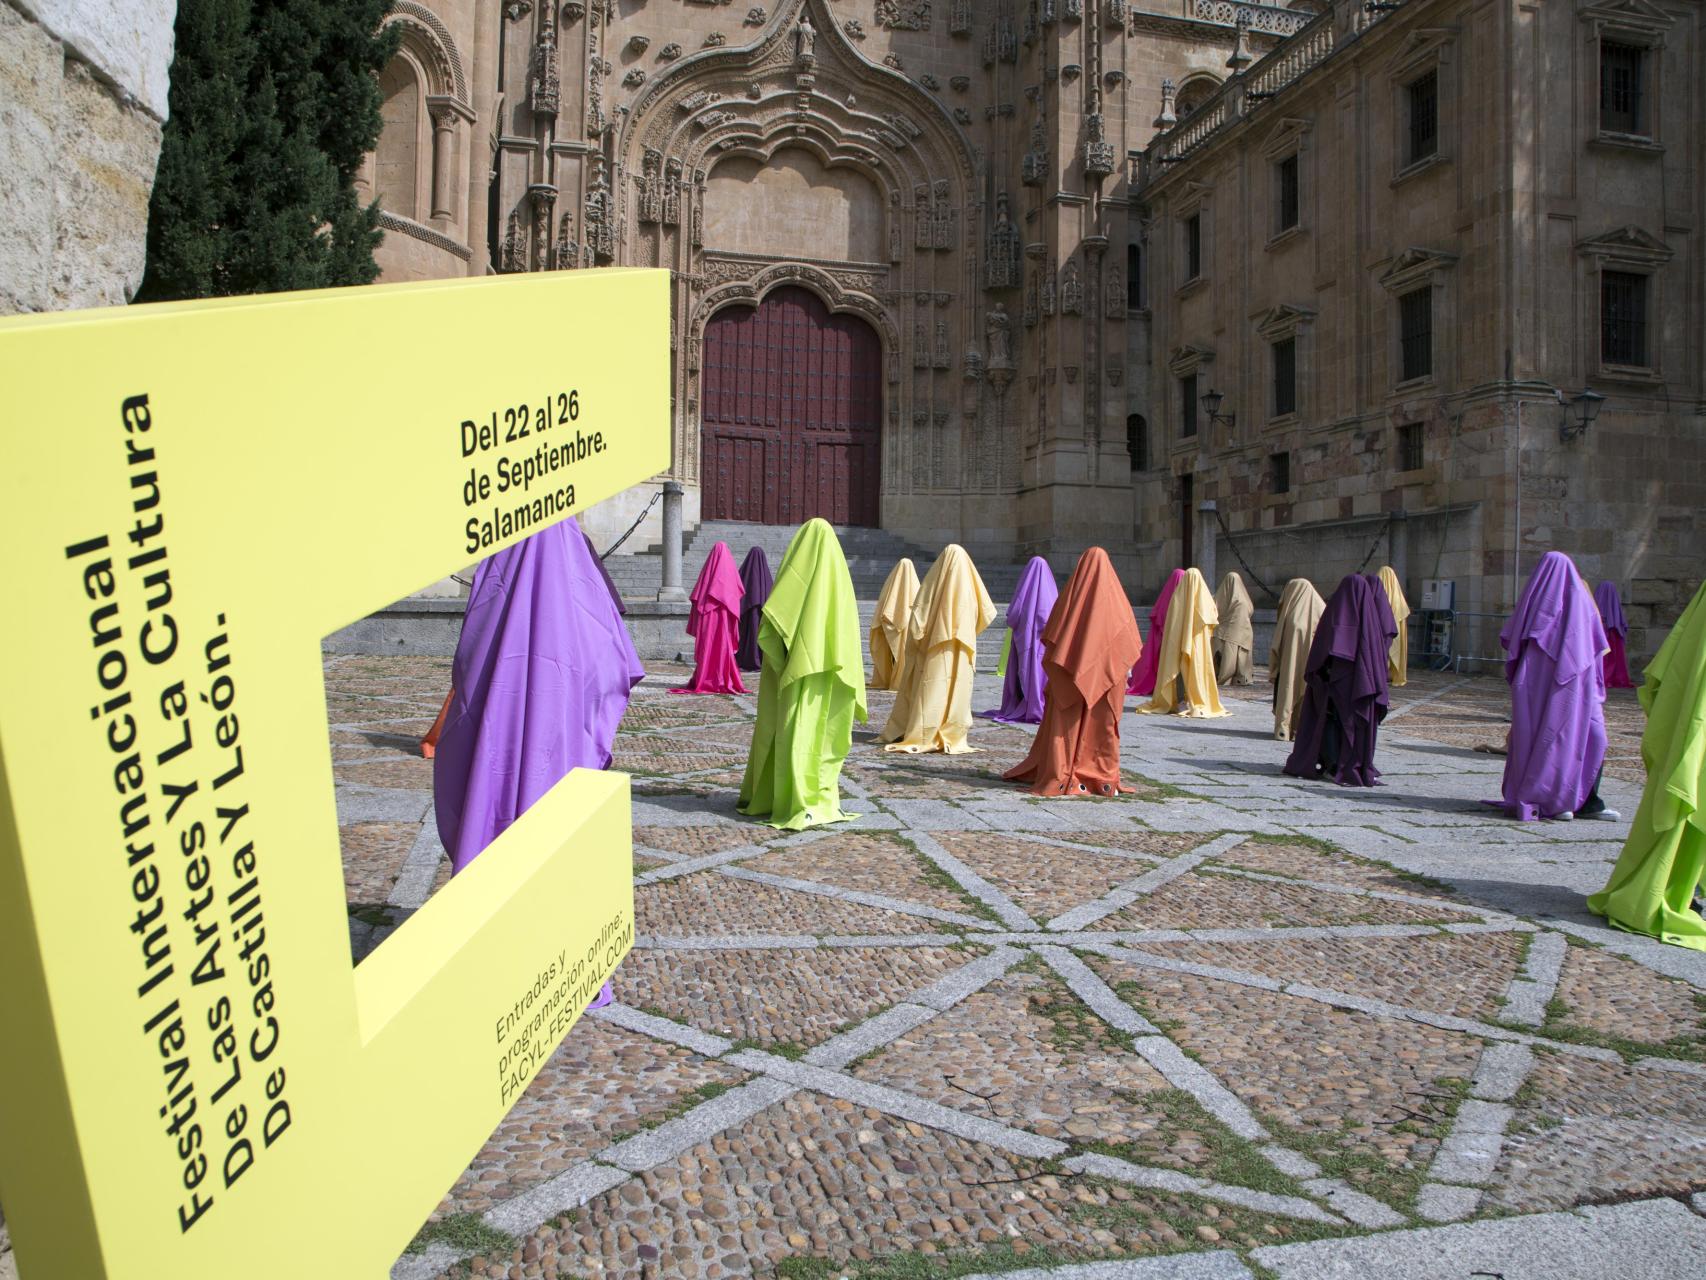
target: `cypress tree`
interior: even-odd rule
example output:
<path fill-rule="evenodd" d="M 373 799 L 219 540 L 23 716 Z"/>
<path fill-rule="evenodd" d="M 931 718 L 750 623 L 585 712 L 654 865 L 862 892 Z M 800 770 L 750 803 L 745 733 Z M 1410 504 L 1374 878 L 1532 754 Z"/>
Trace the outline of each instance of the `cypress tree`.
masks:
<path fill-rule="evenodd" d="M 376 144 L 381 126 L 378 72 L 395 52 L 399 32 L 379 29 L 392 0 L 179 0 L 169 94 L 170 107 L 150 210 L 146 272 L 139 301 L 191 298 L 369 283 L 377 277 L 378 207 L 360 204 L 353 182 L 364 157 Z"/>

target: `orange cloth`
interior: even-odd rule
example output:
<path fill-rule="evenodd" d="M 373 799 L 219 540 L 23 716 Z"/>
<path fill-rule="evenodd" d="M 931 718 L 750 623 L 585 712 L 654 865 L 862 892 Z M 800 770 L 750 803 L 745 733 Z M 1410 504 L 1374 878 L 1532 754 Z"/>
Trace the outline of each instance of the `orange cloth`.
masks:
<path fill-rule="evenodd" d="M 904 665 L 892 713 L 881 734 L 887 751 L 965 753 L 973 751 L 966 741 L 972 719 L 971 696 L 977 635 L 995 618 L 996 610 L 967 552 L 955 543 L 945 548 L 922 581 L 908 624 Z"/>
<path fill-rule="evenodd" d="M 1219 619 L 1215 602 L 1198 568 L 1187 568 L 1170 601 L 1163 631 L 1154 697 L 1136 710 L 1141 714 L 1176 714 L 1198 718 L 1228 716 L 1219 699 L 1211 640 Z M 1182 709 L 1177 684 L 1182 681 L 1186 709 Z"/>
<path fill-rule="evenodd" d="M 1130 603 L 1105 550 L 1094 546 L 1084 552 L 1042 631 L 1043 664 L 1048 677 L 1043 718 L 1026 759 L 1003 776 L 1028 784 L 1035 795 L 1111 795 L 1130 788 L 1121 787 L 1119 725 L 1128 674 L 1139 658 L 1143 644 Z"/>
<path fill-rule="evenodd" d="M 421 752 L 423 757 L 429 759 L 434 758 L 438 741 L 446 721 L 455 690 L 453 685 L 447 694 L 438 716 L 421 742 Z"/>

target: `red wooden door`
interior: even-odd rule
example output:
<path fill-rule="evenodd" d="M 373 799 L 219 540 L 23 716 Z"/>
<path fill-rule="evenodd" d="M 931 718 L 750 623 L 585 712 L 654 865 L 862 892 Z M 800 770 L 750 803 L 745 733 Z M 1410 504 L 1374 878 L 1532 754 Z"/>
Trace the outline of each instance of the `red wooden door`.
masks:
<path fill-rule="evenodd" d="M 703 343 L 702 517 L 792 525 L 818 515 L 837 525 L 877 525 L 880 481 L 881 346 L 872 327 L 852 316 L 832 314 L 816 295 L 798 287 L 773 290 L 757 308 L 731 307 L 716 313 L 707 324 Z"/>

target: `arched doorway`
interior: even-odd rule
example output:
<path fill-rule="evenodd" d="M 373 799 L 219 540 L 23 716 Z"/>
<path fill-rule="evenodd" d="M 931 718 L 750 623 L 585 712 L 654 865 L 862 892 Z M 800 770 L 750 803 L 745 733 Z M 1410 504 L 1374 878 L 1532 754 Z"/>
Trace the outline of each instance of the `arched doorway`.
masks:
<path fill-rule="evenodd" d="M 702 514 L 704 519 L 727 519 L 792 525 L 818 515 L 837 525 L 877 525 L 879 512 L 882 357 L 880 339 L 868 324 L 850 315 L 832 314 L 815 294 L 796 286 L 774 289 L 756 308 L 731 307 L 715 313 L 705 327 L 702 369 Z"/>

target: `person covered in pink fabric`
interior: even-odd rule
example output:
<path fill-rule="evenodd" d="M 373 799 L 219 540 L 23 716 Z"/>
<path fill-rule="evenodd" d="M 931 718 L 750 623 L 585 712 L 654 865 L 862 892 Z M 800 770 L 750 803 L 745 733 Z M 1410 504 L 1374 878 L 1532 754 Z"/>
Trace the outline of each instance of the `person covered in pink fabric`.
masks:
<path fill-rule="evenodd" d="M 1126 692 L 1128 696 L 1150 697 L 1154 695 L 1161 649 L 1159 641 L 1163 633 L 1168 605 L 1179 582 L 1184 577 L 1184 570 L 1177 568 L 1167 578 L 1150 612 L 1148 635 L 1137 663 L 1131 673 Z"/>
<path fill-rule="evenodd" d="M 743 593 L 741 577 L 728 545 L 720 540 L 713 546 L 690 596 L 691 610 L 686 630 L 694 640 L 695 668 L 691 680 L 685 685 L 670 690 L 674 693 L 741 694 L 746 692 L 736 660 Z"/>
<path fill-rule="evenodd" d="M 1617 586 L 1611 580 L 1603 580 L 1595 590 L 1594 597 L 1606 635 L 1608 648 L 1602 663 L 1606 688 L 1635 688 L 1627 666 L 1626 643 L 1628 627 Z"/>

